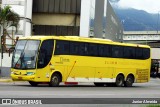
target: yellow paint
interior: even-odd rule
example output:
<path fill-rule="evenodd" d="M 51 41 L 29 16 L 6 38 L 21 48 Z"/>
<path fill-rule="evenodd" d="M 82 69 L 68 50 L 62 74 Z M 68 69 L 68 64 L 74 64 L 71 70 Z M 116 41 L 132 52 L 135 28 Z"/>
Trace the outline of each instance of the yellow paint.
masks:
<path fill-rule="evenodd" d="M 103 78 L 107 78 L 112 79 L 116 78 L 118 74 L 122 73 L 126 80 L 127 75 L 129 74 L 133 74 L 135 78 L 136 82 L 148 82 L 150 78 L 150 58 L 145 60 L 129 59 L 112 58 L 100 57 L 79 56 L 61 55 L 53 55 L 51 61 L 50 61 L 52 65 L 48 64 L 49 65 L 44 68 L 40 69 L 26 70 L 17 70 L 12 68 L 12 70 L 10 71 L 17 73 L 17 75 L 11 74 L 12 79 L 17 80 L 18 80 L 18 76 L 21 76 L 23 80 L 39 82 L 49 82 L 51 77 L 54 72 L 60 72 L 62 76 L 62 80 L 63 82 L 67 81 L 68 78 L 73 78 L 71 79 L 76 80 L 76 78 L 83 78 L 87 81 L 91 78 L 97 78 L 103 80 Z M 98 39 L 88 38 L 72 37 L 68 37 L 58 36 L 60 37 L 52 36 L 35 36 L 37 37 L 33 37 L 23 38 L 24 39 L 34 39 L 44 41 L 42 40 L 48 39 L 52 39 L 69 40 L 83 42 L 88 42 L 106 44 L 113 44 L 127 46 L 136 46 L 134 47 L 138 46 L 134 44 L 129 44 L 113 42 L 109 40 Z M 34 71 L 35 75 L 30 76 L 26 76 L 25 74 L 30 71 Z M 149 46 L 141 45 L 137 45 L 140 47 L 150 48 Z M 21 75 L 19 75 L 20 73 L 21 71 Z M 46 76 L 49 75 L 49 77 Z M 49 67 L 52 66 L 54 67 Z"/>

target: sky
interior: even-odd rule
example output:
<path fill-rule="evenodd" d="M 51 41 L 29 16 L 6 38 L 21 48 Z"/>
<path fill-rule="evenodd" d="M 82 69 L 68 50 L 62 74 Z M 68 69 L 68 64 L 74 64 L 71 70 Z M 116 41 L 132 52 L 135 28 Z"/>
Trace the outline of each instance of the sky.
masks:
<path fill-rule="evenodd" d="M 124 8 L 128 8 L 129 7 L 134 8 L 140 10 L 144 10 L 150 13 L 160 13 L 160 0 L 121 0 L 117 3 L 119 7 Z"/>

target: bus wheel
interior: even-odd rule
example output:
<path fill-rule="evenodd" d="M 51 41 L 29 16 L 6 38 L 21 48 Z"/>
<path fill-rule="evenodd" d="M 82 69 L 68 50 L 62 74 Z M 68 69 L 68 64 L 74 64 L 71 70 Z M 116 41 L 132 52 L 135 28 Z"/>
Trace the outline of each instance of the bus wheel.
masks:
<path fill-rule="evenodd" d="M 33 86 L 37 86 L 39 84 L 37 82 L 29 81 L 30 85 Z"/>
<path fill-rule="evenodd" d="M 132 75 L 128 75 L 130 76 L 127 76 L 127 78 L 125 82 L 124 81 L 124 86 L 128 87 L 132 87 L 132 86 L 134 82 L 134 77 Z"/>
<path fill-rule="evenodd" d="M 57 74 L 53 74 L 50 81 L 49 86 L 54 87 L 60 86 L 59 85 L 61 81 L 61 77 Z"/>
<path fill-rule="evenodd" d="M 116 79 L 116 83 L 115 83 L 117 87 L 122 87 L 124 84 L 124 76 L 122 75 L 118 75 Z"/>
<path fill-rule="evenodd" d="M 95 86 L 100 86 L 98 87 L 103 86 L 104 86 L 104 83 L 94 83 Z"/>

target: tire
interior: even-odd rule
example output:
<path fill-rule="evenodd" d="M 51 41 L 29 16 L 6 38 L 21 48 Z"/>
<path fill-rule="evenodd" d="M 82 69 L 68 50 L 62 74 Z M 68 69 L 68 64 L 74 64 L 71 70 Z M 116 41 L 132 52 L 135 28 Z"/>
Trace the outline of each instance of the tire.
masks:
<path fill-rule="evenodd" d="M 61 79 L 60 75 L 56 74 L 53 74 L 50 81 L 49 86 L 54 87 L 58 87 L 61 81 Z"/>
<path fill-rule="evenodd" d="M 39 84 L 37 82 L 29 81 L 30 85 L 33 86 L 37 86 Z"/>
<path fill-rule="evenodd" d="M 94 85 L 99 87 L 104 86 L 104 83 L 94 83 Z"/>
<path fill-rule="evenodd" d="M 127 76 L 127 78 L 124 84 L 125 87 L 132 87 L 132 86 L 134 82 L 134 77 L 132 75 L 128 75 L 130 76 Z"/>
<path fill-rule="evenodd" d="M 116 83 L 115 83 L 117 87 L 122 87 L 124 84 L 124 76 L 122 75 L 118 75 L 116 78 Z"/>

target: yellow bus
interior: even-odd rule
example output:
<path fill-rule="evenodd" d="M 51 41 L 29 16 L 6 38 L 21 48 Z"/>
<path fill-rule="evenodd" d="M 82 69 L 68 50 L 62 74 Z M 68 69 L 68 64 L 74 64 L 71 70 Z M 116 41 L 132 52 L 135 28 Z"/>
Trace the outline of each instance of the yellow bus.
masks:
<path fill-rule="evenodd" d="M 54 87 L 59 85 L 62 82 L 91 82 L 95 84 L 95 86 L 102 86 L 107 85 L 114 84 L 119 87 L 125 86 L 130 87 L 135 83 L 139 83 L 148 82 L 150 79 L 150 66 L 151 62 L 150 53 L 150 47 L 146 45 L 140 45 L 124 43 L 114 42 L 110 40 L 94 38 L 86 38 L 74 36 L 33 36 L 19 39 L 16 45 L 15 49 L 13 53 L 11 69 L 11 76 L 13 80 L 28 81 L 32 86 L 36 86 L 41 83 L 48 83 L 49 85 Z"/>

